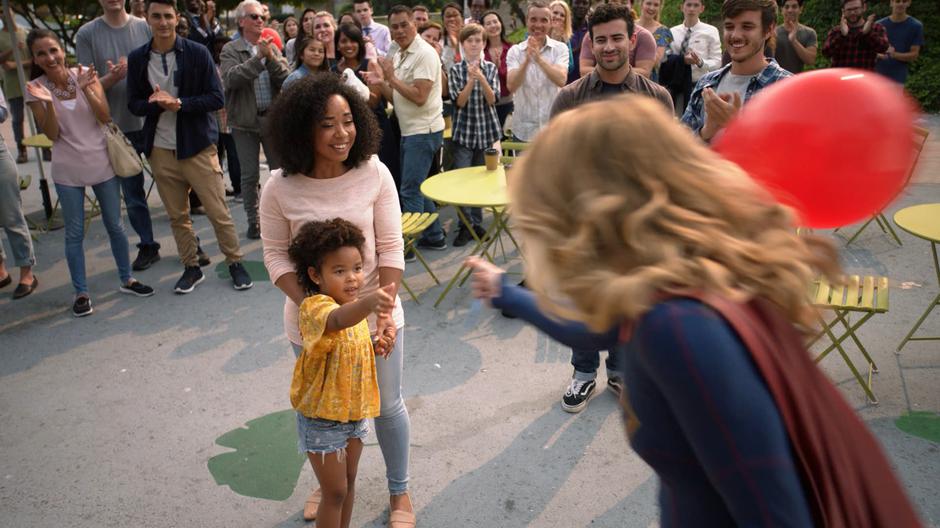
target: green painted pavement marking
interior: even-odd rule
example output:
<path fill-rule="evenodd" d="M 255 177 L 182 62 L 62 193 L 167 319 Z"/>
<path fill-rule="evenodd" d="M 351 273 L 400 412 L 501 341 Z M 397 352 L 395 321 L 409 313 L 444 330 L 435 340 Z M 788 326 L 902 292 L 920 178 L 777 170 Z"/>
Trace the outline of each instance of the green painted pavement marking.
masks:
<path fill-rule="evenodd" d="M 940 414 L 934 412 L 924 411 L 913 411 L 900 417 L 895 421 L 895 425 L 903 432 L 929 440 L 933 442 L 940 443 Z"/>
<path fill-rule="evenodd" d="M 293 493 L 306 457 L 297 451 L 296 414 L 294 410 L 286 410 L 266 415 L 247 422 L 247 428 L 239 428 L 228 432 L 216 439 L 216 444 L 236 450 L 211 457 L 208 462 L 208 468 L 217 484 L 229 486 L 234 492 L 244 496 L 281 501 L 288 499 Z"/>
<path fill-rule="evenodd" d="M 257 261 L 243 260 L 242 263 L 251 277 L 252 282 L 263 281 L 271 281 L 263 262 Z M 218 278 L 223 279 L 231 279 L 227 264 L 224 261 L 217 264 L 215 268 Z"/>

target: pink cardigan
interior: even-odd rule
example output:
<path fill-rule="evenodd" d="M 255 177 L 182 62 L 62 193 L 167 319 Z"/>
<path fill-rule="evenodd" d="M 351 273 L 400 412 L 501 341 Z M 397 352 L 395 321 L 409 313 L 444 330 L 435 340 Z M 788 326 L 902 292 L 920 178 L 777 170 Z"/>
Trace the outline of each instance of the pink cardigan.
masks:
<path fill-rule="evenodd" d="M 341 217 L 357 225 L 365 234 L 364 259 L 365 286 L 360 293 L 367 296 L 379 286 L 378 267 L 386 267 L 404 270 L 403 240 L 401 230 L 401 212 L 396 189 L 392 176 L 386 166 L 374 157 L 338 177 L 330 179 L 315 179 L 300 175 L 283 176 L 280 170 L 273 171 L 263 189 L 259 208 L 264 262 L 273 283 L 285 274 L 296 270 L 287 252 L 292 237 L 304 223 L 315 220 L 325 220 Z M 298 326 L 298 306 L 287 296 L 284 307 L 284 322 L 286 334 L 292 343 L 302 344 Z M 397 328 L 404 326 L 404 316 L 399 297 L 393 315 Z M 370 331 L 375 332 L 375 318 L 371 315 L 368 320 Z"/>

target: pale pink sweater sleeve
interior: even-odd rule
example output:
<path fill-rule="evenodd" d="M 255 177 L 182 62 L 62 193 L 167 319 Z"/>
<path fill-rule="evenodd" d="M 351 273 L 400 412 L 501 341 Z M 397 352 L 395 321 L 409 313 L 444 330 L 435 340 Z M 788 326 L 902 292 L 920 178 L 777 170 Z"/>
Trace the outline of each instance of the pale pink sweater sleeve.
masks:
<path fill-rule="evenodd" d="M 374 224 L 375 246 L 378 258 L 377 267 L 385 267 L 404 270 L 405 266 L 403 242 L 401 226 L 401 211 L 398 196 L 392 175 L 385 165 L 374 158 L 374 162 L 378 168 L 380 183 L 380 189 L 374 208 Z"/>
<path fill-rule="evenodd" d="M 263 259 L 272 283 L 276 283 L 279 278 L 285 274 L 295 271 L 294 266 L 288 255 L 288 250 L 291 240 L 291 226 L 289 221 L 283 213 L 279 201 L 278 184 L 282 178 L 279 172 L 269 178 L 262 192 L 259 207 L 259 215 L 263 248 Z"/>

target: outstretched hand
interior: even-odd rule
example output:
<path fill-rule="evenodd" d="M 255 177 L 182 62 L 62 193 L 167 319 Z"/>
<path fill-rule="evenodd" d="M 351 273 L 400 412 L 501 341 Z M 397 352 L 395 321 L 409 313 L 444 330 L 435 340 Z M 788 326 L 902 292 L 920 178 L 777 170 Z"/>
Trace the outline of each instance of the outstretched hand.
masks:
<path fill-rule="evenodd" d="M 77 79 L 78 87 L 82 90 L 94 85 L 98 80 L 97 73 L 94 68 L 87 68 L 80 64 L 78 66 Z"/>
<path fill-rule="evenodd" d="M 504 270 L 484 259 L 477 257 L 468 257 L 463 263 L 473 271 L 472 276 L 472 292 L 474 297 L 491 303 L 492 299 L 501 296 L 501 281 Z"/>

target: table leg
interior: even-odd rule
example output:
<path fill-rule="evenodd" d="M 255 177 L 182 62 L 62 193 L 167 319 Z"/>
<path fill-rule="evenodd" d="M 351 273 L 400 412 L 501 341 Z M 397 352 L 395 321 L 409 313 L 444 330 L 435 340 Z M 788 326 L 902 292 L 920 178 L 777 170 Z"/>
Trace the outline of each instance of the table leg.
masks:
<path fill-rule="evenodd" d="M 896 353 L 900 353 L 901 349 L 910 341 L 917 341 L 940 340 L 940 336 L 912 337 L 935 307 L 940 306 L 940 294 L 938 294 L 931 302 L 910 331 L 897 347 Z M 931 246 L 937 280 L 938 287 L 940 287 L 940 260 L 938 257 L 937 247 L 935 242 L 931 242 Z"/>

